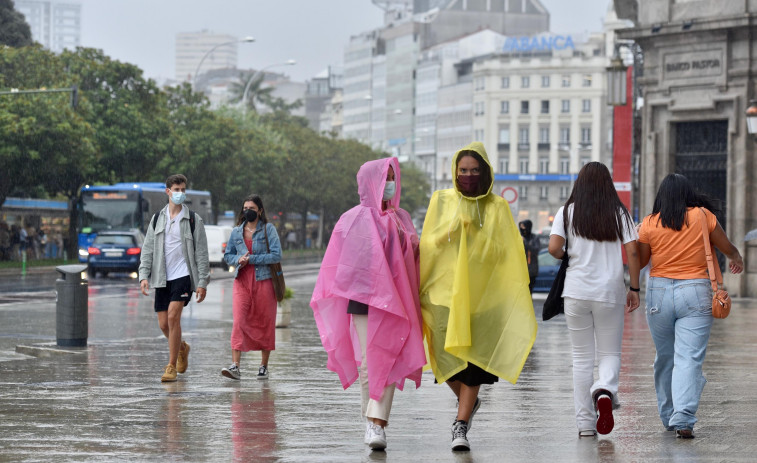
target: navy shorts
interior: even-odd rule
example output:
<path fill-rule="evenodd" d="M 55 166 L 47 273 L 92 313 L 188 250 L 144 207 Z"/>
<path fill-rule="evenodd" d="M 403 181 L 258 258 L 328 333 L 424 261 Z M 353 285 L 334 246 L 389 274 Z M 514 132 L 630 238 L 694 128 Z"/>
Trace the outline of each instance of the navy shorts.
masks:
<path fill-rule="evenodd" d="M 166 282 L 166 287 L 162 288 L 156 288 L 154 308 L 155 312 L 167 311 L 170 303 L 176 301 L 184 301 L 184 306 L 188 305 L 192 295 L 191 284 L 191 279 L 189 275 L 177 279 Z"/>

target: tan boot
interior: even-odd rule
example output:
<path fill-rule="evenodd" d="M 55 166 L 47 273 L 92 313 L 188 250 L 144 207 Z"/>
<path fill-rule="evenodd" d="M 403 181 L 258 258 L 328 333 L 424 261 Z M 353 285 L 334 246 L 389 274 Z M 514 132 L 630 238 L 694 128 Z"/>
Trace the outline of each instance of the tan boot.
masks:
<path fill-rule="evenodd" d="M 182 341 L 178 355 L 176 368 L 177 372 L 183 374 L 186 370 L 188 366 L 188 355 L 190 351 L 190 345 L 184 341 Z"/>
<path fill-rule="evenodd" d="M 161 378 L 162 383 L 163 382 L 173 382 L 177 380 L 177 371 L 176 369 L 173 365 L 169 364 L 165 367 L 165 371 Z"/>

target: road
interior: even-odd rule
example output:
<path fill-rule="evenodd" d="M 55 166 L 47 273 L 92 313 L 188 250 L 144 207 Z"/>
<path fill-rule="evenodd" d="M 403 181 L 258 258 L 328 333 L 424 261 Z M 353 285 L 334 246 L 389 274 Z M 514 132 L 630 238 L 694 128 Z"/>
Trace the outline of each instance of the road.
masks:
<path fill-rule="evenodd" d="M 430 372 L 425 373 L 419 390 L 410 385 L 395 395 L 386 452 L 371 452 L 362 442 L 359 389 L 343 390 L 335 374 L 326 370 L 326 360 L 308 303 L 316 278 L 317 264 L 285 266 L 287 283 L 295 291 L 291 327 L 277 329 L 277 348 L 271 357 L 269 381 L 254 380 L 259 354 L 244 354 L 242 361 L 243 380 L 237 383 L 222 377 L 219 370 L 230 362 L 231 299 L 232 279 L 217 272 L 204 303 L 188 305 L 182 320 L 184 335 L 192 347 L 188 372 L 175 383 L 162 384 L 159 379 L 167 358 L 167 346 L 157 326 L 151 297 L 140 296 L 136 281 L 126 276 L 91 281 L 89 291 L 89 346 L 78 353 L 57 354 L 51 348 L 55 338 L 54 275 L 34 274 L 22 279 L 4 274 L 0 281 L 0 461 L 214 461 L 309 462 L 355 461 L 438 462 L 584 462 L 588 461 L 655 462 L 754 462 L 756 453 L 757 369 L 757 305 L 754 300 L 736 300 L 731 318 L 716 321 L 704 370 L 709 381 L 698 414 L 697 439 L 685 442 L 664 431 L 657 416 L 652 377 L 653 348 L 642 309 L 626 317 L 623 346 L 620 398 L 623 406 L 616 413 L 616 429 L 608 436 L 578 440 L 573 415 L 570 345 L 563 316 L 539 324 L 537 340 L 517 385 L 502 382 L 481 388 L 482 405 L 470 434 L 471 453 L 450 452 L 450 429 L 455 413 L 455 399 L 446 386 L 434 384 Z M 536 313 L 540 315 L 542 294 L 535 299 Z"/>

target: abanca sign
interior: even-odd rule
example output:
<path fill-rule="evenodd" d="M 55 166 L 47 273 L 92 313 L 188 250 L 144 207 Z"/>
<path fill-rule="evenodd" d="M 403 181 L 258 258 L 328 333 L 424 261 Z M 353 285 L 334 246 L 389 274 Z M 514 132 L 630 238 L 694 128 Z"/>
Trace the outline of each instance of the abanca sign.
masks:
<path fill-rule="evenodd" d="M 554 35 L 552 36 L 530 37 L 507 37 L 503 49 L 503 53 L 538 52 L 568 49 L 566 48 L 575 49 L 574 41 L 571 36 Z"/>

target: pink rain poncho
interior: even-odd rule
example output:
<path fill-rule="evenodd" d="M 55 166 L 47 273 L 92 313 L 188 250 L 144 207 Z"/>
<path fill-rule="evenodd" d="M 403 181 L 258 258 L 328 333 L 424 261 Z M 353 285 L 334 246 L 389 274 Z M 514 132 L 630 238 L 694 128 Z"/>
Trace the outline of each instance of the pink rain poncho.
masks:
<path fill-rule="evenodd" d="M 421 370 L 426 361 L 422 335 L 419 295 L 418 237 L 409 214 L 399 207 L 401 187 L 399 164 L 395 157 L 366 162 L 359 170 L 357 177 L 360 204 L 344 213 L 335 226 L 324 257 L 311 301 L 311 305 L 323 345 L 328 355 L 328 369 L 337 373 L 345 390 L 358 378 L 358 366 L 362 360 L 359 341 L 347 309 L 350 299 L 369 305 L 366 359 L 367 359 L 370 397 L 379 401 L 385 387 L 394 383 L 401 390 L 406 377 L 420 386 Z M 396 195 L 388 202 L 386 210 L 382 210 L 383 194 L 388 170 L 391 165 L 395 173 Z"/>

